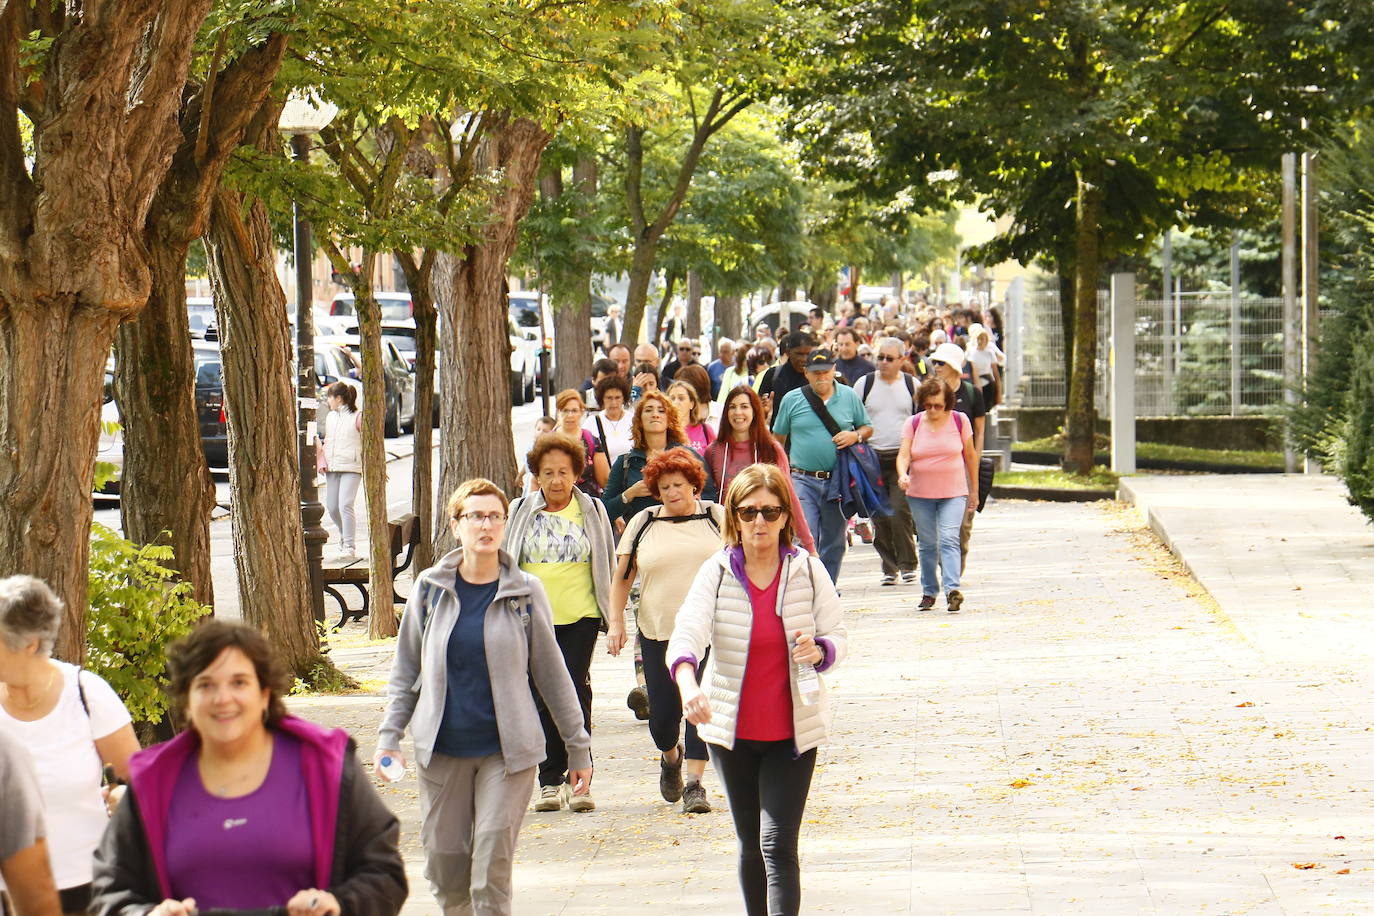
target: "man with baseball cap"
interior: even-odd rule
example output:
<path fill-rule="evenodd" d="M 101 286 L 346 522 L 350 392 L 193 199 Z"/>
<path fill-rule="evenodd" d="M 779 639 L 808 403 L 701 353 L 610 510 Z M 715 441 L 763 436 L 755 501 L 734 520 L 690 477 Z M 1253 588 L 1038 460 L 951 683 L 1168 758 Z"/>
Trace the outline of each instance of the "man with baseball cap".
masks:
<path fill-rule="evenodd" d="M 934 375 L 943 381 L 956 392 L 954 409 L 965 414 L 973 424 L 973 443 L 977 457 L 981 460 L 984 444 L 984 434 L 986 411 L 982 395 L 978 388 L 962 376 L 965 355 L 964 351 L 958 344 L 946 342 L 936 347 L 927 359 Z M 961 555 L 965 569 L 976 507 L 974 502 L 968 508 L 960 529 Z"/>
<path fill-rule="evenodd" d="M 792 390 L 782 398 L 774 413 L 772 429 L 786 444 L 792 483 L 815 540 L 817 552 L 832 580 L 837 582 L 846 547 L 846 521 L 838 501 L 826 498 L 831 475 L 837 463 L 839 450 L 872 438 L 873 430 L 864 405 L 852 388 L 835 383 L 834 355 L 827 348 L 809 351 L 805 365 L 806 386 Z M 807 396 L 811 391 L 840 429 L 833 437 Z"/>

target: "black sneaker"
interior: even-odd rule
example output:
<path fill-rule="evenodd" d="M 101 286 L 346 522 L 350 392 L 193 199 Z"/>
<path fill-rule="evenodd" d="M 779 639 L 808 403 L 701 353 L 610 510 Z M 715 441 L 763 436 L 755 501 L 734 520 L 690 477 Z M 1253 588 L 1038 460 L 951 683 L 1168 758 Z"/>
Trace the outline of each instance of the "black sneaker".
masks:
<path fill-rule="evenodd" d="M 947 611 L 952 613 L 960 610 L 963 600 L 963 595 L 959 590 L 955 589 L 950 591 L 947 596 Z"/>
<path fill-rule="evenodd" d="M 627 696 L 627 705 L 634 713 L 637 719 L 643 721 L 650 718 L 649 701 L 646 688 L 642 686 L 635 686 Z"/>
<path fill-rule="evenodd" d="M 686 787 L 682 797 L 682 807 L 683 813 L 692 814 L 699 814 L 710 813 L 712 810 L 703 787 L 700 782 L 694 782 Z"/>
<path fill-rule="evenodd" d="M 923 595 L 917 607 L 917 611 L 927 611 L 933 609 L 936 602 L 936 597 L 929 595 Z"/>
<path fill-rule="evenodd" d="M 661 754 L 660 763 L 661 770 L 659 787 L 661 795 L 665 801 L 672 803 L 676 802 L 683 797 L 684 787 L 681 772 L 684 758 L 682 744 L 678 744 L 677 749 L 677 761 L 673 764 L 668 763 L 667 758 Z"/>

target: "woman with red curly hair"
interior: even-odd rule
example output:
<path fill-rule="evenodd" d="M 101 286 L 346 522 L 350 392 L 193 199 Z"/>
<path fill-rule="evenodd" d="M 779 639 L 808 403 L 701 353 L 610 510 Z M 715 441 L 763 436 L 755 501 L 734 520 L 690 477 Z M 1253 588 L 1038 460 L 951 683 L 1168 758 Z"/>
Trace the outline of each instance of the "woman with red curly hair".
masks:
<path fill-rule="evenodd" d="M 708 477 L 702 464 L 689 449 L 663 449 L 644 465 L 643 485 L 658 503 L 632 517 L 617 547 L 619 562 L 613 581 L 607 639 L 609 651 L 616 656 L 626 642 L 624 610 L 637 574 L 641 581 L 641 595 L 637 619 L 649 705 L 649 730 L 661 753 L 659 792 L 670 804 L 681 799 L 684 813 L 708 813 L 711 809 L 701 782 L 708 754 L 693 725 L 687 725 L 683 744 L 681 696 L 669 674 L 666 662 L 667 642 L 673 631 L 677 613 L 699 568 L 720 549 L 724 516 L 720 506 L 698 499 Z"/>

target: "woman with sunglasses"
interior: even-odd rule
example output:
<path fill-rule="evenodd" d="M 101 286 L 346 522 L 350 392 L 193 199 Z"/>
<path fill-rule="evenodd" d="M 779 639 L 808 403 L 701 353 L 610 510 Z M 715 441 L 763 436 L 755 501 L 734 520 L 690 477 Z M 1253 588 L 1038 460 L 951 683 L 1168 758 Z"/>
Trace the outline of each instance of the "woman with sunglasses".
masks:
<path fill-rule="evenodd" d="M 897 457 L 898 482 L 906 494 L 916 529 L 919 567 L 923 594 L 917 609 L 924 612 L 933 608 L 941 586 L 935 569 L 938 560 L 949 612 L 956 612 L 962 606 L 960 528 L 966 514 L 973 514 L 978 502 L 978 456 L 974 445 L 972 420 L 954 409 L 955 393 L 946 382 L 938 378 L 927 379 L 916 392 L 920 410 L 904 427 L 902 445 Z"/>
<path fill-rule="evenodd" d="M 740 470 L 754 464 L 764 463 L 779 466 L 788 482 L 790 513 L 803 549 L 813 556 L 817 554 L 813 537 L 790 483 L 788 462 L 785 450 L 768 429 L 766 413 L 762 400 L 750 385 L 740 384 L 724 396 L 720 436 L 707 448 L 704 456 L 708 470 L 721 492 L 727 492 L 731 481 Z"/>
<path fill-rule="evenodd" d="M 738 840 L 738 872 L 747 915 L 796 914 L 801 910 L 798 838 L 819 746 L 827 739 L 829 714 L 825 686 L 813 672 L 825 671 L 844 658 L 847 642 L 838 595 L 822 562 L 794 548 L 788 480 L 777 466 L 757 463 L 738 472 L 726 494 L 725 545 L 698 570 L 678 616 L 666 653 L 688 721 L 698 728 L 724 785 Z M 699 681 L 708 646 L 712 653 L 709 688 L 704 693 Z"/>
<path fill-rule="evenodd" d="M 568 776 L 574 798 L 589 794 L 592 775 L 590 740 L 574 686 L 556 638 L 549 601 L 542 583 L 500 547 L 508 513 L 508 499 L 493 482 L 479 478 L 462 482 L 446 504 L 450 527 L 460 546 L 418 575 L 401 622 L 374 763 L 377 774 L 387 779 L 393 763 L 405 767 L 400 741 L 408 725 L 414 740 L 421 809 L 421 839 L 426 855 L 425 875 L 443 912 L 510 914 L 512 906 L 512 863 L 519 830 L 530 799 L 537 766 L 546 758 L 546 742 L 531 683 L 557 725 L 566 749 Z"/>

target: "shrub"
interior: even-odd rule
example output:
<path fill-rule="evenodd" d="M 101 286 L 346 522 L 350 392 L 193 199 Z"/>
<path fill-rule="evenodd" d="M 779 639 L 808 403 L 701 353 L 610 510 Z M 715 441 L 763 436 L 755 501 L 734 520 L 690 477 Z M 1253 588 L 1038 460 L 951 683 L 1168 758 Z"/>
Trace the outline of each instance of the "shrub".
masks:
<path fill-rule="evenodd" d="M 137 546 L 103 525 L 93 524 L 88 587 L 87 666 L 106 680 L 123 700 L 135 722 L 153 724 L 161 722 L 167 709 L 166 650 L 169 644 L 189 632 L 211 609 L 193 600 L 191 584 L 175 580 L 176 572 L 163 564 L 173 558 L 172 548 L 160 545 Z"/>

